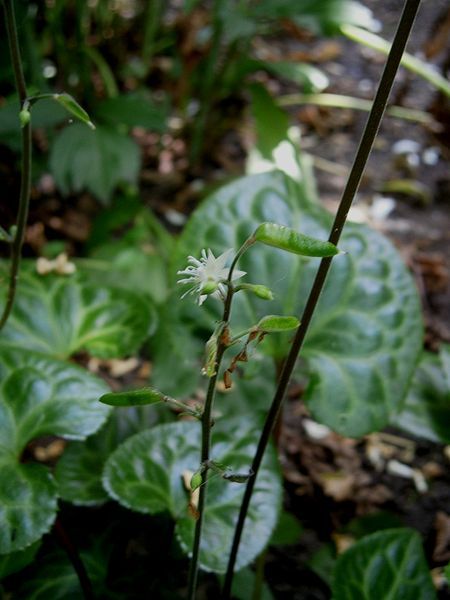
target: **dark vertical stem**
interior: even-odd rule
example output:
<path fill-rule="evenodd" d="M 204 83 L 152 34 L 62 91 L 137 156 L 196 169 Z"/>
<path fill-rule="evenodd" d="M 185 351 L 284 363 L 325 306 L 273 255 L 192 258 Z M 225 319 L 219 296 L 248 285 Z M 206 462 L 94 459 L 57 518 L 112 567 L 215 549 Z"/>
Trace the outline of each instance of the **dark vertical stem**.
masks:
<path fill-rule="evenodd" d="M 73 544 L 64 527 L 59 517 L 57 517 L 53 527 L 53 531 L 56 538 L 61 547 L 64 549 L 77 575 L 83 594 L 85 600 L 94 600 L 94 596 L 91 582 L 76 548 Z"/>
<path fill-rule="evenodd" d="M 330 242 L 338 244 L 351 205 L 360 183 L 363 172 L 373 145 L 402 56 L 421 0 L 406 0 L 399 24 L 378 88 L 341 200 L 329 237 Z M 282 371 L 272 404 L 267 415 L 251 468 L 255 475 L 248 481 L 241 506 L 231 550 L 223 591 L 223 599 L 227 600 L 230 596 L 235 562 L 245 521 L 258 472 L 284 397 L 287 387 L 321 293 L 332 259 L 328 257 L 322 259 L 303 313 L 300 326 L 297 331 Z"/>
<path fill-rule="evenodd" d="M 31 184 L 31 124 L 29 121 L 22 129 L 22 161 L 20 191 L 16 230 L 11 245 L 11 260 L 9 284 L 6 302 L 0 321 L 0 330 L 6 324 L 14 303 L 23 242 L 28 213 Z M 16 87 L 21 109 L 27 97 L 27 93 L 20 52 L 13 4 L 13 0 L 4 0 L 5 19 L 9 46 Z"/>
<path fill-rule="evenodd" d="M 202 482 L 199 490 L 198 511 L 198 516 L 195 529 L 193 547 L 189 573 L 188 588 L 188 600 L 194 600 L 197 585 L 199 556 L 206 498 L 208 468 L 205 463 L 209 460 L 211 444 L 212 412 L 215 395 L 217 378 L 226 346 L 220 333 L 217 344 L 216 365 L 216 373 L 209 380 L 208 389 L 201 421 L 202 425 L 201 463 L 204 467 L 202 473 Z M 232 277 L 234 269 L 240 257 L 253 242 L 251 240 L 247 240 L 237 253 L 230 267 L 228 277 L 228 290 L 224 305 L 222 320 L 223 326 L 222 333 L 228 325 L 231 311 L 231 307 L 234 291 L 232 283 Z"/>

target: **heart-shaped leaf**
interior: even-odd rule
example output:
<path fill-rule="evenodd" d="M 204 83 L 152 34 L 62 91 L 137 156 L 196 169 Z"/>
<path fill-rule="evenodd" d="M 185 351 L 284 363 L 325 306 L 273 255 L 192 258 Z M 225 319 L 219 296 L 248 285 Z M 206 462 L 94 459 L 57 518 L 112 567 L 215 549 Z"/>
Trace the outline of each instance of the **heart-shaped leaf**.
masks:
<path fill-rule="evenodd" d="M 310 327 L 302 354 L 307 363 L 309 379 L 305 399 L 315 419 L 326 424 L 343 435 L 356 437 L 383 427 L 400 407 L 422 344 L 421 314 L 417 293 L 411 277 L 393 245 L 380 234 L 362 225 L 348 223 L 339 247 L 349 254 L 337 256 L 333 261 L 326 285 Z M 278 171 L 239 179 L 210 196 L 193 214 L 180 239 L 172 270 L 174 274 L 183 266 L 188 255 L 198 256 L 202 248 L 210 248 L 217 255 L 231 247 L 238 248 L 260 223 L 268 221 L 283 224 L 312 237 L 327 240 L 332 218 L 325 210 L 308 202 L 299 186 Z M 295 256 L 277 249 L 253 246 L 243 257 L 237 267 L 247 272 L 252 283 L 264 284 L 274 291 L 275 300 L 270 305 L 252 295 L 241 293 L 236 296 L 232 314 L 232 327 L 239 331 L 256 323 L 266 313 L 300 315 L 320 261 Z M 184 327 L 186 336 L 210 333 L 214 322 L 220 319 L 220 302 L 210 298 L 199 308 L 187 298 L 178 302 L 173 298 L 171 320 Z M 260 346 L 280 361 L 287 351 L 286 340 L 274 335 Z M 162 381 L 155 384 L 164 389 Z"/>
<path fill-rule="evenodd" d="M 105 420 L 110 411 L 109 407 L 99 404 L 97 398 L 107 389 L 104 383 L 78 367 L 23 350 L 1 347 L 0 378 L 2 382 L 0 389 L 0 554 L 21 550 L 36 541 L 50 529 L 56 515 L 57 501 L 55 484 L 47 469 L 41 465 L 18 462 L 28 443 L 39 436 L 48 435 L 58 435 L 71 439 L 83 439 L 97 430 Z"/>
<path fill-rule="evenodd" d="M 432 600 L 436 598 L 434 587 L 429 573 L 429 569 L 423 553 L 420 536 L 412 530 L 406 529 L 393 529 L 375 533 L 365 537 L 356 543 L 339 557 L 335 566 L 332 588 L 334 600 L 352 600 L 358 598 L 378 600 L 382 598 L 388 598 L 402 600 Z"/>
<path fill-rule="evenodd" d="M 417 367 L 403 410 L 392 419 L 391 423 L 414 435 L 428 439 L 435 442 L 450 443 L 450 345 L 442 345 L 439 355 L 427 352 L 422 355 L 422 359 Z"/>
<path fill-rule="evenodd" d="M 97 127 L 94 131 L 87 128 L 82 124 L 74 124 L 64 129 L 55 140 L 52 146 L 50 161 L 50 167 L 58 187 L 66 195 L 72 192 L 79 192 L 85 189 L 89 191 L 105 204 L 107 204 L 116 186 L 123 183 L 136 184 L 140 166 L 140 155 L 139 148 L 133 140 L 112 128 L 104 126 Z"/>
<path fill-rule="evenodd" d="M 139 296 L 125 290 L 99 287 L 85 281 L 82 275 L 68 277 L 52 275 L 40 276 L 32 272 L 30 264 L 21 273 L 17 297 L 12 314 L 2 333 L 2 343 L 22 347 L 60 358 L 66 358 L 77 352 L 84 350 L 95 356 L 103 358 L 122 357 L 135 352 L 143 342 L 151 325 L 151 313 L 146 304 Z"/>
<path fill-rule="evenodd" d="M 141 512 L 153 514 L 168 511 L 176 521 L 176 532 L 182 546 L 188 554 L 191 550 L 196 522 L 188 510 L 189 494 L 183 484 L 183 474 L 195 472 L 199 466 L 200 424 L 195 422 L 181 422 L 157 427 L 132 437 L 119 447 L 106 463 L 104 474 L 104 484 L 111 496 L 127 507 Z M 225 481 L 212 473 L 208 488 L 208 496 L 200 556 L 202 569 L 218 572 L 226 571 L 228 554 L 245 485 Z M 237 561 L 238 570 L 251 562 L 265 547 L 277 522 L 281 493 L 281 486 L 275 453 L 271 449 L 258 477 Z M 238 471 L 248 471 L 258 436 L 258 430 L 241 419 L 217 422 L 213 434 L 213 459 Z"/>

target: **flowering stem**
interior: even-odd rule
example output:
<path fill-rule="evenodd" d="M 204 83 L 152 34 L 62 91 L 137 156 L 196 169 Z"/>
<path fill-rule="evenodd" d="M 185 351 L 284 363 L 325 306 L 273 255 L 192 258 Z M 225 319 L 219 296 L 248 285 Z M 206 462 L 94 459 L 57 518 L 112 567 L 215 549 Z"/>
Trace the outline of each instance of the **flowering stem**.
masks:
<path fill-rule="evenodd" d="M 14 303 L 23 242 L 28 214 L 31 183 L 31 123 L 29 122 L 21 128 L 22 136 L 22 162 L 19 203 L 16 228 L 14 236 L 11 242 L 11 262 L 9 284 L 6 302 L 0 320 L 0 330 L 6 324 Z M 14 9 L 12 0 L 4 0 L 5 21 L 13 71 L 21 109 L 27 98 L 27 93 L 18 40 Z"/>
<path fill-rule="evenodd" d="M 384 112 L 397 70 L 421 0 L 406 0 L 397 31 L 377 91 L 354 161 L 328 240 L 336 245 L 340 238 L 350 207 L 355 196 Z M 275 394 L 265 422 L 251 467 L 255 475 L 248 480 L 241 506 L 231 550 L 223 590 L 223 600 L 228 600 L 230 596 L 235 564 L 245 521 L 258 472 L 274 426 L 277 420 L 287 387 L 321 293 L 333 257 L 327 257 L 322 259 L 303 313 L 300 324 L 283 367 Z"/>
<path fill-rule="evenodd" d="M 198 508 L 198 517 L 196 523 L 189 575 L 188 590 L 188 600 L 194 600 L 197 584 L 199 555 L 206 499 L 211 443 L 212 413 L 216 389 L 216 383 L 224 353 L 228 346 L 224 341 L 223 335 L 218 335 L 215 370 L 215 374 L 210 377 L 207 392 L 204 408 L 201 419 L 202 430 L 201 453 L 201 463 L 204 467 L 202 471 L 202 480 L 199 491 Z M 250 237 L 241 247 L 236 254 L 230 267 L 227 279 L 227 294 L 225 299 L 222 320 L 223 325 L 222 333 L 227 329 L 230 317 L 232 300 L 235 290 L 232 281 L 233 273 L 239 259 L 254 241 Z"/>

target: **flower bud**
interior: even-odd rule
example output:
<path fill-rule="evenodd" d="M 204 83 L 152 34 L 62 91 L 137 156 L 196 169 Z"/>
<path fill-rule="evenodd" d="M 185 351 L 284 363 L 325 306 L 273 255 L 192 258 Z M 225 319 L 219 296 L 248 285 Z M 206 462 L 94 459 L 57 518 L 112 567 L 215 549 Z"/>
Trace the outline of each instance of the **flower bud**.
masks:
<path fill-rule="evenodd" d="M 256 326 L 258 330 L 267 333 L 274 333 L 283 332 L 295 329 L 299 326 L 300 322 L 296 317 L 292 316 L 287 316 L 269 315 L 262 318 Z"/>
<path fill-rule="evenodd" d="M 25 109 L 24 109 L 19 112 L 19 118 L 22 129 L 23 128 L 29 123 L 31 118 L 31 114 L 29 110 Z"/>
<path fill-rule="evenodd" d="M 273 223 L 262 223 L 254 232 L 253 237 L 256 241 L 290 252 L 301 255 L 315 257 L 326 257 L 333 256 L 339 253 L 338 248 L 333 244 L 327 241 L 325 242 L 309 236 L 304 235 L 291 228 L 281 225 Z"/>

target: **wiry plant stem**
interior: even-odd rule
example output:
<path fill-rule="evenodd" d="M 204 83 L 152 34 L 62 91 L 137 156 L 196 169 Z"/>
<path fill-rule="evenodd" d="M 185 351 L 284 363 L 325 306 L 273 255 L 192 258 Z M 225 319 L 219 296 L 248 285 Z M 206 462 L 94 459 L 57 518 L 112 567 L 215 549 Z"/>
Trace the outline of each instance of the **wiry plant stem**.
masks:
<path fill-rule="evenodd" d="M 402 56 L 421 0 L 406 0 L 398 27 L 377 91 L 341 200 L 328 240 L 336 245 L 339 241 L 352 203 L 360 183 L 362 175 L 374 142 Z M 275 394 L 265 422 L 251 467 L 255 475 L 248 480 L 241 506 L 231 550 L 223 590 L 223 600 L 229 600 L 235 564 L 246 517 L 257 476 L 270 436 L 277 419 L 286 390 L 325 282 L 332 258 L 328 257 L 322 259 L 303 313 L 300 324 L 283 367 Z"/>
<path fill-rule="evenodd" d="M 224 305 L 222 320 L 223 328 L 221 333 L 218 337 L 215 369 L 215 373 L 209 380 L 208 389 L 201 421 L 202 427 L 201 458 L 201 465 L 203 465 L 202 480 L 199 491 L 198 509 L 198 517 L 196 523 L 190 568 L 189 572 L 188 591 L 188 600 L 194 600 L 197 585 L 199 557 L 207 489 L 208 462 L 210 458 L 212 420 L 212 413 L 216 389 L 217 378 L 225 351 L 228 346 L 224 341 L 222 334 L 228 326 L 230 317 L 232 300 L 235 291 L 232 282 L 233 273 L 239 259 L 253 242 L 251 239 L 246 241 L 237 253 L 230 267 L 227 282 L 227 286 L 228 290 Z"/>
<path fill-rule="evenodd" d="M 16 227 L 16 231 L 11 242 L 11 261 L 9 283 L 6 301 L 0 321 L 0 330 L 4 327 L 9 317 L 14 303 L 21 257 L 21 253 L 28 214 L 31 183 L 31 125 L 29 121 L 22 129 L 22 159 L 20 193 Z M 21 109 L 27 97 L 27 91 L 23 71 L 14 12 L 13 0 L 4 0 L 5 21 L 12 64 L 17 92 Z"/>

